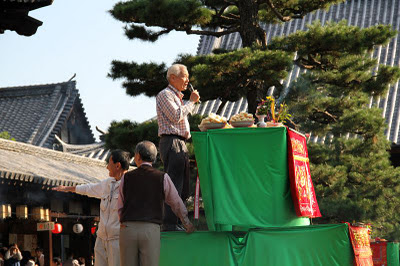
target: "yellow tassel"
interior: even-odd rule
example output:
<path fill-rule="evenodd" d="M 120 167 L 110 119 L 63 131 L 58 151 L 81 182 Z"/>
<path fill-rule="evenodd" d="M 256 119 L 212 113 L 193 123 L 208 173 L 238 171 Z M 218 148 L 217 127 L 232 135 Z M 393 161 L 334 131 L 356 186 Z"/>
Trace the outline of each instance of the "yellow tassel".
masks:
<path fill-rule="evenodd" d="M 274 98 L 270 99 L 272 100 L 271 105 L 271 112 L 273 121 L 275 124 L 275 119 L 276 121 L 275 116 L 275 100 Z"/>

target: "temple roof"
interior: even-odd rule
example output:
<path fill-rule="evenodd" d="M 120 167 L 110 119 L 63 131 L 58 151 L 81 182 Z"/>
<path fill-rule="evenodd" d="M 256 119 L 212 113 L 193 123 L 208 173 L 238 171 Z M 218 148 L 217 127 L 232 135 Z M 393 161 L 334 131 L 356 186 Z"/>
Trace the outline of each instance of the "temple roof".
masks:
<path fill-rule="evenodd" d="M 11 136 L 18 141 L 44 147 L 51 148 L 56 134 L 60 134 L 62 127 L 66 122 L 74 106 L 78 106 L 86 129 L 91 136 L 94 143 L 94 137 L 85 114 L 75 81 L 69 81 L 61 83 L 29 86 L 0 88 L 0 132 L 5 131 L 9 132 Z"/>
<path fill-rule="evenodd" d="M 100 160 L 106 162 L 107 159 L 110 154 L 110 150 L 105 148 L 105 142 L 103 141 L 85 145 L 80 144 L 68 144 L 64 142 L 57 136 L 55 136 L 55 139 L 59 142 L 61 146 L 61 150 L 64 152 L 73 154 L 89 158 L 94 159 Z M 132 157 L 130 161 L 130 165 L 133 166 L 134 164 L 134 157 Z"/>
<path fill-rule="evenodd" d="M 97 160 L 62 152 L 35 146 L 15 141 L 0 139 L 0 179 L 2 183 L 6 182 L 13 183 L 11 182 L 22 181 L 36 183 L 49 187 L 60 185 L 73 186 L 79 184 L 93 182 L 98 182 L 108 177 L 108 172 L 104 161 Z"/>

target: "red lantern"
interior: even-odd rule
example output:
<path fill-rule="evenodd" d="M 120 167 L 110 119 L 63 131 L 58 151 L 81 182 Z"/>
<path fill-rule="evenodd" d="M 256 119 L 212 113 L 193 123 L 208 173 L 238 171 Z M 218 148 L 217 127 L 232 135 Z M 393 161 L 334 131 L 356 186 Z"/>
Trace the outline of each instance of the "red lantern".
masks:
<path fill-rule="evenodd" d="M 91 233 L 93 236 L 96 232 L 96 228 L 97 230 L 96 226 L 92 226 L 94 227 L 91 227 Z"/>
<path fill-rule="evenodd" d="M 55 223 L 54 228 L 52 231 L 53 234 L 58 234 L 62 232 L 62 225 L 58 223 Z"/>

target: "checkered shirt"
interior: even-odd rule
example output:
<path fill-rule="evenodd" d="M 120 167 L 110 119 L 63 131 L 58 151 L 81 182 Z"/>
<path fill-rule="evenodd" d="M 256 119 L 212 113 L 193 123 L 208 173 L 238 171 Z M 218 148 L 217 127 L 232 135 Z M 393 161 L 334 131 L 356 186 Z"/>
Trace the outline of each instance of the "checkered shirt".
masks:
<path fill-rule="evenodd" d="M 193 112 L 195 106 L 193 102 L 189 101 L 184 104 L 182 98 L 183 94 L 171 85 L 167 85 L 169 86 L 163 90 L 157 95 L 156 100 L 156 105 L 158 124 L 158 135 L 169 134 L 178 135 L 188 139 L 190 138 L 190 129 L 188 120 L 187 116 Z"/>

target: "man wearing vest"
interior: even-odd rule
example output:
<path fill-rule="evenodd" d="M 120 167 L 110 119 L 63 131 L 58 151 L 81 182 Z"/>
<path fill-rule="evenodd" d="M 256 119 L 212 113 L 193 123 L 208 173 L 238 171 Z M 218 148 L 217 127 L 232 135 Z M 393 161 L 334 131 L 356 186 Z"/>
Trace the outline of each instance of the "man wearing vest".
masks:
<path fill-rule="evenodd" d="M 164 202 L 168 204 L 176 215 L 179 217 L 187 233 L 193 232 L 194 228 L 187 216 L 187 210 L 168 174 L 160 171 L 152 167 L 152 163 L 156 160 L 157 152 L 156 146 L 151 141 L 142 141 L 136 145 L 134 159 L 138 168 L 125 174 L 121 180 L 121 184 L 119 189 L 120 193 L 118 204 L 118 210 L 121 224 L 120 229 L 120 257 L 122 266 L 159 266 L 160 244 L 160 226 L 162 223 Z"/>

